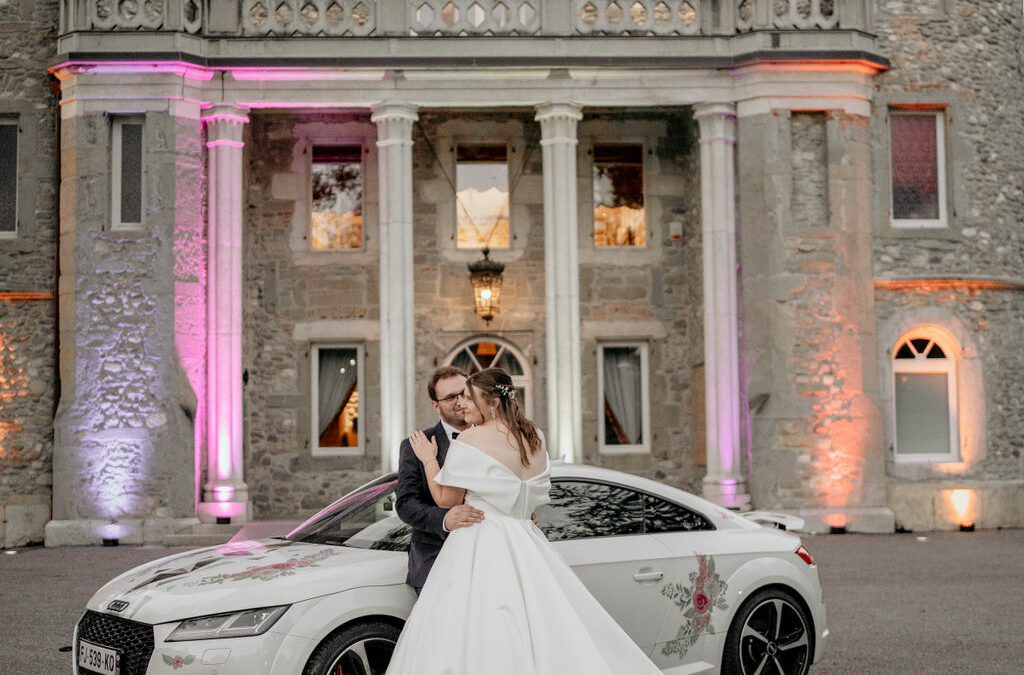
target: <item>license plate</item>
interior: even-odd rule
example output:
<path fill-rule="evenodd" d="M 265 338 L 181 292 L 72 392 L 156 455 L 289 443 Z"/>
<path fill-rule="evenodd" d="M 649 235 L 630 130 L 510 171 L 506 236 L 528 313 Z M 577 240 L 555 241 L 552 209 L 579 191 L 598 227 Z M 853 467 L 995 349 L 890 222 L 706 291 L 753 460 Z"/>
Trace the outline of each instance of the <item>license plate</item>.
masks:
<path fill-rule="evenodd" d="M 119 675 L 120 671 L 119 667 L 120 653 L 116 650 L 90 643 L 79 639 L 78 650 L 78 666 L 103 675 Z"/>

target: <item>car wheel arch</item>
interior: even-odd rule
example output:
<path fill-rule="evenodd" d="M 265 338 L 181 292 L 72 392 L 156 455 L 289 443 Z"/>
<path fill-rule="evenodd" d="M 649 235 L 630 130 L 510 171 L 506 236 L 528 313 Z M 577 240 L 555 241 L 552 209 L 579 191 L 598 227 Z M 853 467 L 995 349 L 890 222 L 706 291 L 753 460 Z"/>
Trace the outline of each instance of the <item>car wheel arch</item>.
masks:
<path fill-rule="evenodd" d="M 731 640 L 738 621 L 748 619 L 764 603 L 756 603 L 749 613 L 743 611 L 752 600 L 774 596 L 786 598 L 793 601 L 799 608 L 806 623 L 805 631 L 808 641 L 807 661 L 804 672 L 813 665 L 817 643 L 817 639 L 814 615 L 805 597 L 794 586 L 781 582 L 765 583 L 742 594 L 729 618 L 726 630 L 722 635 L 720 667 L 723 675 L 735 675 L 742 672 L 729 667 L 738 665 L 729 658 L 729 651 L 732 646 Z"/>
<path fill-rule="evenodd" d="M 395 629 L 395 640 L 403 628 L 405 622 L 397 617 L 386 614 L 371 614 L 352 618 L 340 624 L 332 629 L 315 645 L 307 656 L 302 671 L 304 675 L 311 675 L 315 669 L 315 663 L 321 656 L 322 649 L 334 641 L 340 636 L 351 631 L 357 630 L 361 627 L 371 628 L 375 626 L 385 625 Z"/>

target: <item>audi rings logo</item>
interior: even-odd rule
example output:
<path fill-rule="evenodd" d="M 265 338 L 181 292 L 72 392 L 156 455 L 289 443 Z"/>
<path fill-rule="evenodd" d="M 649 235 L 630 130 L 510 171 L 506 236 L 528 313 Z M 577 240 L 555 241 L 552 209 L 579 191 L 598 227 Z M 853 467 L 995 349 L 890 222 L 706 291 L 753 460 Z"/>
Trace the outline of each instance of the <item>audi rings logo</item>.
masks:
<path fill-rule="evenodd" d="M 122 612 L 128 607 L 129 603 L 123 600 L 114 600 L 107 604 L 106 609 L 110 611 L 117 612 Z"/>

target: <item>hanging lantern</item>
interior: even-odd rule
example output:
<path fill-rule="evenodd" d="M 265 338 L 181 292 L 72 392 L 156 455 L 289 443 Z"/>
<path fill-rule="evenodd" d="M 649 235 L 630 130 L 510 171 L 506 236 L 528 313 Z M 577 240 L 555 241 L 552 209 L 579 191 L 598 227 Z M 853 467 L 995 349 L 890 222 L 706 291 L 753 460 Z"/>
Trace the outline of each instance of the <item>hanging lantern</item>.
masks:
<path fill-rule="evenodd" d="M 483 259 L 468 264 L 469 272 L 474 294 L 476 313 L 488 323 L 499 311 L 499 299 L 502 282 L 502 273 L 505 265 L 489 259 L 489 248 L 482 249 Z"/>

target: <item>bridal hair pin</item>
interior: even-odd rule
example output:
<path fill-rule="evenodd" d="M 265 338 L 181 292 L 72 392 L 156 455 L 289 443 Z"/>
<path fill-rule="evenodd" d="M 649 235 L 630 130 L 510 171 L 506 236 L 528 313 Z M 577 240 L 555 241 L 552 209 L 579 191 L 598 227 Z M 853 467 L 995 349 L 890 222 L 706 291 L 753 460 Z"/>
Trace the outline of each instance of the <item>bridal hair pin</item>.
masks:
<path fill-rule="evenodd" d="M 516 391 L 514 386 L 506 384 L 500 383 L 495 386 L 502 396 L 511 400 L 515 400 Z"/>

